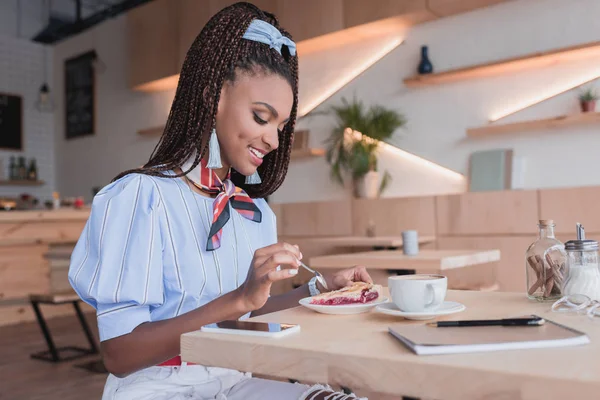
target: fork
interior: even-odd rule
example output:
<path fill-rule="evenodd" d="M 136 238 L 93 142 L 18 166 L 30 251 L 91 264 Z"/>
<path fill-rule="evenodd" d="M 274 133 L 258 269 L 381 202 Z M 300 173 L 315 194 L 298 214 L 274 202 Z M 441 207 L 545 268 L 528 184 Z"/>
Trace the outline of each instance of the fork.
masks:
<path fill-rule="evenodd" d="M 328 288 L 325 280 L 322 274 L 317 271 L 314 270 L 309 267 L 301 261 L 300 260 L 300 265 L 304 268 L 310 272 L 314 274 L 317 280 L 324 288 L 328 290 Z"/>

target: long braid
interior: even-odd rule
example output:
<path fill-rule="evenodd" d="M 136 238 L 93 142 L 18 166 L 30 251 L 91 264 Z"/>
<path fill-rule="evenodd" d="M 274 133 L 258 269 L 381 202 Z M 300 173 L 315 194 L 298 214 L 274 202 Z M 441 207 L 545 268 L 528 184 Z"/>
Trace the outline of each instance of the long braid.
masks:
<path fill-rule="evenodd" d="M 176 175 L 164 175 L 163 171 L 172 170 L 181 166 L 196 152 L 192 170 L 208 152 L 208 138 L 216 122 L 217 107 L 219 102 L 221 89 L 225 81 L 234 81 L 236 70 L 241 69 L 250 72 L 257 66 L 265 71 L 279 74 L 286 78 L 292 87 L 293 95 L 293 105 L 289 120 L 280 133 L 278 149 L 268 154 L 259 168 L 262 183 L 258 185 L 245 185 L 244 176 L 232 170 L 232 179 L 236 185 L 241 187 L 252 197 L 264 197 L 270 195 L 283 183 L 289 163 L 298 103 L 298 61 L 284 48 L 281 55 L 262 43 L 241 39 L 253 19 L 261 19 L 270 23 L 280 30 L 282 34 L 291 39 L 291 35 L 281 28 L 276 17 L 249 3 L 237 3 L 222 10 L 210 19 L 196 38 L 187 53 L 182 68 L 176 92 L 163 134 L 153 151 L 148 161 L 143 167 L 122 172 L 114 180 L 131 173 L 141 173 L 156 176 L 175 178 L 185 175 L 189 170 Z"/>

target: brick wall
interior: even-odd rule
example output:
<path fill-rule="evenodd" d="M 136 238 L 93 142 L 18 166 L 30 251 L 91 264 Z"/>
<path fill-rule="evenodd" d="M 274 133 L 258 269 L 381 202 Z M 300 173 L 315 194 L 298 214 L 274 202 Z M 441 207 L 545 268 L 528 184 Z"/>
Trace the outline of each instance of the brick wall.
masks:
<path fill-rule="evenodd" d="M 26 39 L 22 39 L 0 35 L 0 92 L 14 94 L 22 96 L 23 104 L 23 151 L 10 151 L 0 150 L 0 156 L 4 176 L 0 176 L 0 180 L 7 179 L 9 171 L 8 167 L 10 156 L 24 156 L 28 160 L 34 157 L 37 162 L 39 179 L 46 181 L 45 185 L 33 187 L 21 186 L 0 186 L 0 196 L 16 196 L 22 193 L 29 193 L 39 198 L 41 202 L 51 198 L 55 186 L 54 117 L 53 113 L 40 113 L 35 106 L 39 89 L 44 80 L 44 61 L 47 65 L 47 77 L 52 78 L 51 64 L 52 56 L 52 49 Z M 51 90 L 55 89 L 50 81 Z M 44 58 L 44 51 L 48 52 Z"/>

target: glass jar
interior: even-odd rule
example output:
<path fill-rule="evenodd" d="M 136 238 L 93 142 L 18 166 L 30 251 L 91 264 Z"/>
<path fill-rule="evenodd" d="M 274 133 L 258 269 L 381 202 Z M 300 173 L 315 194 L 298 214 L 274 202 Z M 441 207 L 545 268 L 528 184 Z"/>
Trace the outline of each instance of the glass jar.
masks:
<path fill-rule="evenodd" d="M 554 229 L 555 225 L 553 220 L 540 220 L 538 225 L 539 229 L 539 235 L 537 240 L 529 246 L 526 252 L 525 260 L 526 262 L 526 273 L 527 295 L 530 299 L 534 299 L 540 301 L 553 301 L 562 297 L 562 287 L 564 279 L 564 272 L 566 268 L 566 254 L 563 243 L 556 239 L 554 235 Z"/>
<path fill-rule="evenodd" d="M 565 248 L 567 255 L 567 267 L 563 289 L 564 294 L 569 295 L 584 295 L 593 300 L 600 300 L 600 275 L 598 255 L 599 244 L 596 240 L 585 239 L 584 227 L 577 223 L 577 240 L 571 240 L 565 243 Z"/>

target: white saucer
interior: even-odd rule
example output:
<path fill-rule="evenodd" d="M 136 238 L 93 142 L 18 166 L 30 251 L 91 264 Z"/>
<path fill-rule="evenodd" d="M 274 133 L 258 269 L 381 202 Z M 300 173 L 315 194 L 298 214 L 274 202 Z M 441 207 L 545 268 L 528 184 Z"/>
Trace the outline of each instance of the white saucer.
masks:
<path fill-rule="evenodd" d="M 388 297 L 382 297 L 372 302 L 368 303 L 337 305 L 318 305 L 310 303 L 312 297 L 307 297 L 300 300 L 299 302 L 302 306 L 321 313 L 328 314 L 346 315 L 363 313 L 369 311 L 374 307 L 383 304 L 388 301 Z"/>
<path fill-rule="evenodd" d="M 398 309 L 396 305 L 392 302 L 381 304 L 376 307 L 375 311 L 389 315 L 398 316 L 408 319 L 415 320 L 428 320 L 440 316 L 452 314 L 464 311 L 467 307 L 461 303 L 450 301 L 445 301 L 439 308 L 434 311 L 412 312 L 404 312 Z"/>

